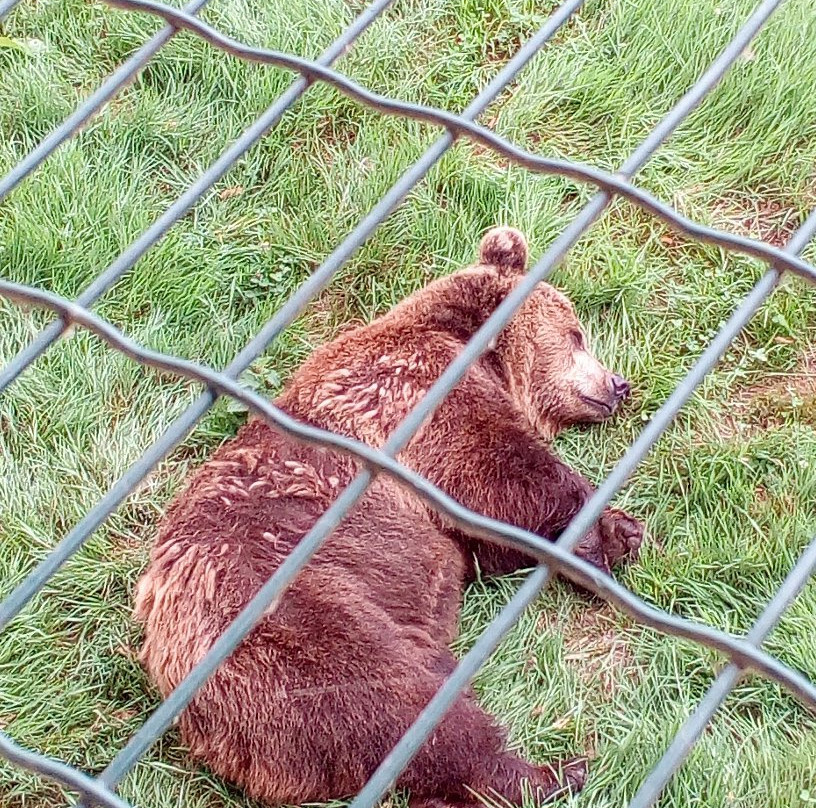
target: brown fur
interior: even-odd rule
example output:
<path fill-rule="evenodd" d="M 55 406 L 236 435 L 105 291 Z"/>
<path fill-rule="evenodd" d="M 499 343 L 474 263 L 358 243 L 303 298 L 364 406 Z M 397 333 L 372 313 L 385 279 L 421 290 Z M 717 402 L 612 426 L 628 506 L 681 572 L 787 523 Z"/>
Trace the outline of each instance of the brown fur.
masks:
<path fill-rule="evenodd" d="M 357 792 L 456 664 L 447 647 L 455 635 L 462 589 L 474 572 L 474 558 L 484 574 L 503 573 L 532 564 L 526 555 L 481 541 L 457 529 L 389 478 L 378 478 L 288 590 L 197 695 L 180 719 L 181 732 L 193 755 L 255 797 L 273 805 L 346 797 Z M 607 417 L 629 388 L 585 351 L 582 332 L 567 298 L 543 283 L 402 453 L 401 459 L 469 508 L 555 539 L 591 493 L 590 484 L 556 457 L 547 443 L 565 424 Z M 253 418 L 199 470 L 168 511 L 138 590 L 136 615 L 146 625 L 142 661 L 164 696 L 184 677 L 358 471 L 358 463 L 327 450 L 302 446 Z M 519 279 L 528 259 L 523 235 L 506 228 L 489 232 L 481 246 L 480 263 L 429 285 L 371 324 L 349 331 L 313 353 L 275 403 L 299 419 L 380 446 Z M 584 763 L 537 767 L 506 751 L 503 732 L 468 692 L 460 698 L 396 783 L 411 790 L 415 805 L 474 804 L 472 792 L 496 794 L 518 805 L 525 779 L 545 800 L 566 788 L 580 789 L 585 777 Z M 578 550 L 601 568 L 636 553 L 643 530 L 636 520 L 610 508 Z"/>

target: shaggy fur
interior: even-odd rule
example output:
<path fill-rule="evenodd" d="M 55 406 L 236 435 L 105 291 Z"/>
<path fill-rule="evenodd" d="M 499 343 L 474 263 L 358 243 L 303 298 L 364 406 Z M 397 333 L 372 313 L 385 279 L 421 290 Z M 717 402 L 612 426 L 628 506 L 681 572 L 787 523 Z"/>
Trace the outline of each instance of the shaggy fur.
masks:
<path fill-rule="evenodd" d="M 360 788 L 418 714 L 456 663 L 447 647 L 455 635 L 462 591 L 478 564 L 483 574 L 501 574 L 532 564 L 526 555 L 478 540 L 457 529 L 389 478 L 378 478 L 288 590 L 198 694 L 180 718 L 180 730 L 193 755 L 256 798 L 274 805 L 348 797 Z M 590 484 L 553 454 L 548 442 L 564 425 L 607 418 L 629 389 L 592 356 L 568 299 L 542 283 L 500 335 L 492 349 L 471 369 L 399 457 L 469 508 L 555 539 L 592 492 Z M 142 661 L 164 696 L 184 677 L 358 471 L 358 463 L 327 450 L 303 446 L 253 418 L 200 469 L 167 512 L 137 594 L 136 615 L 145 625 Z M 527 243 L 518 231 L 503 227 L 486 234 L 477 264 L 427 286 L 371 324 L 348 332 L 314 352 L 275 403 L 296 418 L 380 446 L 520 278 L 527 262 Z M 396 783 L 411 790 L 414 806 L 475 805 L 473 793 L 496 794 L 518 805 L 524 780 L 544 799 L 584 784 L 583 760 L 536 767 L 506 750 L 504 733 L 467 692 L 457 702 Z M 603 568 L 636 554 L 643 532 L 639 522 L 610 508 L 577 552 Z"/>

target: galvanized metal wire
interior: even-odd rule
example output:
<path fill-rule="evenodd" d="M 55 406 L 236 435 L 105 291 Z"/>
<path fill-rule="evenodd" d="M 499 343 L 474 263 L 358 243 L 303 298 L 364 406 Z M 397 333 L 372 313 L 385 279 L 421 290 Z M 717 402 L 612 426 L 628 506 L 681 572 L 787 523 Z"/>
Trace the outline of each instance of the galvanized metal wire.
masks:
<path fill-rule="evenodd" d="M 0 22 L 9 14 L 14 7 L 18 4 L 19 0 L 0 0 Z"/>
<path fill-rule="evenodd" d="M 523 550 L 541 562 L 458 665 L 352 803 L 352 808 L 370 808 L 382 797 L 483 663 L 556 571 L 587 588 L 646 625 L 719 651 L 730 660 L 630 803 L 635 808 L 652 806 L 738 680 L 748 668 L 781 685 L 816 712 L 816 684 L 760 649 L 765 638 L 816 569 L 816 539 L 810 544 L 745 639 L 655 609 L 571 552 L 774 288 L 784 270 L 816 282 L 816 268 L 799 256 L 816 232 L 815 210 L 784 249 L 697 224 L 630 182 L 632 178 L 722 78 L 783 0 L 762 1 L 722 52 L 614 175 L 593 167 L 532 155 L 475 121 L 582 4 L 582 0 L 565 1 L 460 115 L 390 99 L 358 84 L 330 67 L 392 2 L 375 0 L 316 61 L 247 46 L 228 37 L 194 17 L 209 0 L 194 0 L 181 12 L 153 0 L 106 0 L 111 5 L 156 15 L 167 23 L 0 182 L 0 201 L 125 86 L 181 28 L 233 56 L 293 70 L 302 75 L 144 232 L 72 302 L 48 292 L 0 279 L 0 296 L 21 304 L 43 307 L 59 317 L 0 371 L 0 394 L 73 325 L 88 329 L 133 360 L 201 383 L 205 391 L 142 456 L 0 605 L 1 632 L 165 455 L 183 439 L 222 394 L 241 401 L 269 423 L 297 439 L 328 446 L 361 459 L 364 467 L 187 677 L 143 725 L 97 778 L 23 747 L 0 731 L 0 756 L 75 791 L 88 804 L 126 808 L 114 789 L 193 697 L 215 668 L 234 650 L 271 603 L 280 597 L 379 472 L 390 474 L 473 533 Z M 471 512 L 394 459 L 534 289 L 599 218 L 615 195 L 625 198 L 688 237 L 763 260 L 769 268 L 555 544 L 520 529 Z M 237 382 L 238 377 L 281 334 L 458 138 L 467 138 L 534 172 L 564 176 L 594 185 L 599 191 L 483 325 L 380 450 L 299 422 Z M 222 372 L 140 347 L 90 310 L 90 306 L 116 284 L 281 117 L 315 81 L 327 83 L 354 100 L 387 114 L 419 120 L 446 130 Z M 0 21 L 12 10 L 18 0 L 0 0 Z"/>

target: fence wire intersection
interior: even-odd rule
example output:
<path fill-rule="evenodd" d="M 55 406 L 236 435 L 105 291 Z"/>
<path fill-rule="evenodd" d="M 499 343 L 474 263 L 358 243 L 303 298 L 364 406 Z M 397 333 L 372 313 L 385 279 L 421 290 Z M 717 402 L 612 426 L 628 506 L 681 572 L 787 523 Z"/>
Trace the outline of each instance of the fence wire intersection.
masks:
<path fill-rule="evenodd" d="M 708 373 L 773 290 L 784 270 L 816 282 L 816 268 L 799 257 L 816 232 L 816 211 L 812 212 L 784 249 L 695 223 L 630 182 L 635 174 L 718 83 L 783 0 L 762 1 L 718 57 L 668 113 L 615 174 L 579 164 L 532 155 L 476 123 L 476 119 L 582 5 L 583 0 L 565 1 L 460 115 L 403 102 L 370 91 L 330 67 L 394 0 L 374 0 L 316 61 L 243 45 L 193 16 L 210 0 L 193 0 L 182 12 L 153 0 L 105 0 L 109 5 L 153 14 L 168 23 L 120 67 L 85 102 L 0 181 L 0 202 L 123 88 L 181 28 L 233 56 L 297 71 L 301 75 L 214 163 L 73 302 L 43 291 L 0 279 L 0 297 L 50 310 L 59 317 L 0 371 L 0 394 L 74 324 L 87 329 L 133 360 L 201 383 L 206 391 L 154 442 L 102 499 L 0 605 L 0 632 L 155 466 L 194 427 L 221 394 L 243 402 L 272 425 L 300 440 L 329 446 L 360 458 L 364 467 L 192 671 L 150 717 L 97 778 L 23 747 L 0 731 L 0 756 L 77 792 L 86 803 L 127 808 L 113 790 L 188 703 L 217 666 L 234 650 L 271 603 L 279 597 L 380 472 L 390 474 L 474 533 L 523 549 L 541 562 L 465 656 L 351 804 L 353 808 L 371 808 L 382 797 L 486 659 L 556 571 L 591 590 L 646 625 L 719 651 L 730 660 L 633 798 L 631 808 L 651 807 L 747 668 L 777 682 L 816 712 L 816 685 L 760 649 L 763 641 L 816 570 L 816 538 L 811 542 L 745 638 L 739 638 L 653 608 L 571 552 Z M 769 268 L 554 545 L 528 532 L 471 512 L 394 459 L 534 289 L 599 218 L 616 195 L 652 213 L 686 236 L 765 261 Z M 568 177 L 598 187 L 597 193 L 486 322 L 380 450 L 299 422 L 239 384 L 237 379 L 331 281 L 341 267 L 459 137 L 477 143 L 531 171 Z M 88 308 L 123 277 L 282 116 L 318 80 L 385 114 L 423 121 L 446 130 L 222 372 L 140 347 Z M 20 1 L 0 0 L 0 23 Z"/>

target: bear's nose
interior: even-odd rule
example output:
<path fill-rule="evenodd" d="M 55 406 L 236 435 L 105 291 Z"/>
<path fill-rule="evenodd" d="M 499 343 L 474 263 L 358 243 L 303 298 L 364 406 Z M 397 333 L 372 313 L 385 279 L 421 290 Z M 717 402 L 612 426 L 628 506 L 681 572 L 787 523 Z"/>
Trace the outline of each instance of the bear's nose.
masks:
<path fill-rule="evenodd" d="M 614 374 L 611 377 L 611 384 L 615 397 L 620 400 L 627 398 L 630 394 L 631 388 L 630 384 L 621 376 Z"/>

